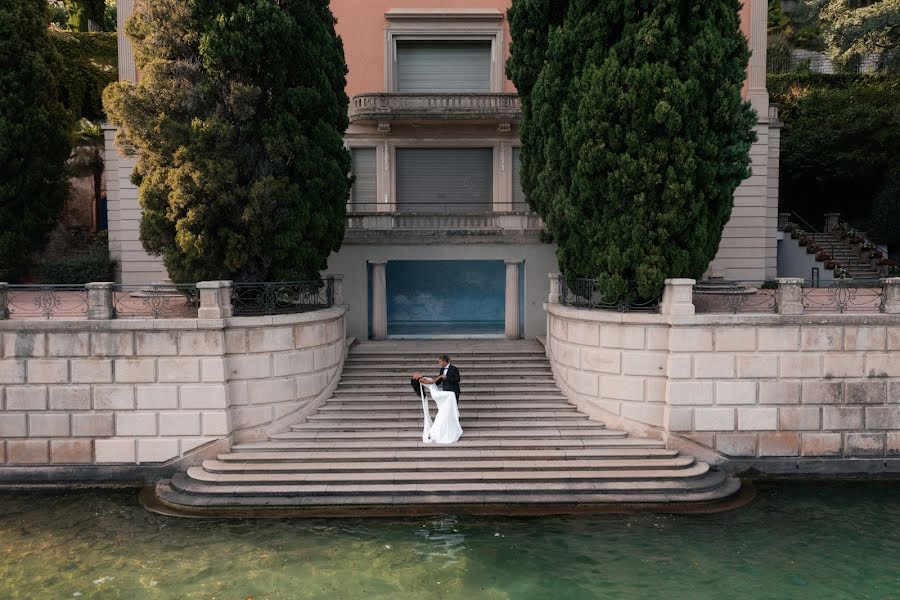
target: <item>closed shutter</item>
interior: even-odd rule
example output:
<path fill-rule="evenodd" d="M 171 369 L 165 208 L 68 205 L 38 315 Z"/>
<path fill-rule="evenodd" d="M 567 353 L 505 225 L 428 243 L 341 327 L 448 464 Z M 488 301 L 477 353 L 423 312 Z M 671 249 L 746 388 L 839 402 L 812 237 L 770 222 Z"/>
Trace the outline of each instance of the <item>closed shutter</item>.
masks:
<path fill-rule="evenodd" d="M 413 42 L 397 41 L 397 92 L 491 92 L 491 65 L 492 55 L 490 42 L 443 41 Z"/>
<path fill-rule="evenodd" d="M 493 150 L 489 148 L 405 148 L 396 150 L 396 167 L 397 201 L 399 210 L 418 211 L 490 210 L 492 206 L 493 172 Z"/>
<path fill-rule="evenodd" d="M 376 191 L 376 148 L 355 148 L 351 150 L 352 158 L 352 173 L 355 177 L 351 195 L 351 210 L 358 212 L 375 212 L 377 202 Z"/>
<path fill-rule="evenodd" d="M 512 211 L 519 212 L 523 212 L 527 210 L 527 201 L 521 186 L 521 163 L 520 148 L 513 148 L 512 154 L 513 160 L 513 170 Z"/>

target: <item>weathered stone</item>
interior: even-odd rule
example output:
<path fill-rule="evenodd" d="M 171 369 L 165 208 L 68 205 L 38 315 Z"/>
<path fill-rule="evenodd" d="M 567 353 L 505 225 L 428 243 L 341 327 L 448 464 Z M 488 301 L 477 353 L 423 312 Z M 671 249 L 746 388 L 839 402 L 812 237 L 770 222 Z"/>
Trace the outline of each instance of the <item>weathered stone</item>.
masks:
<path fill-rule="evenodd" d="M 225 352 L 229 354 L 244 353 L 247 351 L 247 329 L 232 329 L 230 328 L 225 330 Z"/>
<path fill-rule="evenodd" d="M 713 448 L 715 443 L 715 437 L 717 434 L 711 432 L 705 433 L 694 432 L 687 434 L 683 434 L 683 437 L 695 443 L 708 448 Z"/>
<path fill-rule="evenodd" d="M 171 413 L 163 412 L 159 414 L 159 436 L 200 435 L 200 412 L 181 412 Z"/>
<path fill-rule="evenodd" d="M 571 321 L 568 325 L 568 341 L 577 344 L 591 346 L 596 346 L 599 344 L 600 336 L 598 324 L 575 321 Z"/>
<path fill-rule="evenodd" d="M 111 383 L 113 379 L 112 361 L 107 359 L 87 359 L 83 360 L 71 360 L 72 380 L 73 383 Z"/>
<path fill-rule="evenodd" d="M 669 329 L 666 327 L 654 327 L 646 327 L 646 348 L 649 350 L 668 350 L 669 338 Z"/>
<path fill-rule="evenodd" d="M 743 354 L 737 356 L 738 372 L 738 377 L 743 378 L 754 378 L 758 379 L 773 378 L 777 378 L 778 374 L 778 359 L 777 355 L 771 354 Z"/>
<path fill-rule="evenodd" d="M 201 378 L 203 382 L 212 383 L 225 383 L 225 373 L 224 358 L 204 358 L 200 359 L 201 373 Z"/>
<path fill-rule="evenodd" d="M 179 342 L 178 340 L 179 353 L 183 356 L 202 356 L 219 355 L 223 353 L 224 347 L 224 336 L 222 331 L 214 330 L 204 330 L 200 331 L 189 331 L 179 333 Z"/>
<path fill-rule="evenodd" d="M 719 327 L 714 330 L 715 338 L 715 348 L 717 352 L 755 351 L 756 347 L 756 330 L 752 327 Z"/>
<path fill-rule="evenodd" d="M 91 388 L 88 386 L 69 386 L 59 387 L 56 386 L 49 388 L 50 410 L 90 410 L 91 406 Z"/>
<path fill-rule="evenodd" d="M 97 357 L 124 356 L 132 356 L 134 353 L 134 337 L 132 332 L 98 332 L 92 334 L 91 346 L 92 350 L 91 355 Z"/>
<path fill-rule="evenodd" d="M 179 456 L 179 439 L 145 439 L 137 439 L 137 462 L 142 463 L 163 463 Z"/>
<path fill-rule="evenodd" d="M 297 387 L 296 398 L 307 398 L 316 397 L 321 393 L 328 383 L 328 376 L 324 373 L 315 373 L 307 375 L 301 375 L 296 378 Z"/>
<path fill-rule="evenodd" d="M 314 361 L 314 366 L 315 370 L 322 370 L 330 368 L 338 364 L 342 357 L 343 346 L 338 344 L 333 344 L 328 346 L 317 348 L 313 351 Z"/>
<path fill-rule="evenodd" d="M 65 440 L 50 440 L 50 459 L 52 464 L 89 464 L 93 462 L 93 442 L 90 440 L 84 440 L 69 439 Z"/>
<path fill-rule="evenodd" d="M 888 397 L 887 401 L 890 403 L 900 403 L 900 381 L 890 381 L 888 388 Z"/>
<path fill-rule="evenodd" d="M 243 406 L 239 407 L 232 407 L 230 412 L 231 416 L 232 430 L 238 430 L 265 424 L 270 423 L 272 419 L 272 410 L 270 406 Z"/>
<path fill-rule="evenodd" d="M 153 436 L 157 435 L 157 413 L 151 412 L 121 412 L 116 414 L 116 436 Z"/>
<path fill-rule="evenodd" d="M 92 413 L 88 414 L 76 413 L 72 415 L 72 435 L 76 437 L 109 437 L 114 435 L 114 422 L 113 413 Z"/>
<path fill-rule="evenodd" d="M 29 384 L 57 384 L 68 383 L 69 379 L 68 368 L 68 361 L 57 359 L 32 359 L 27 361 L 27 380 Z"/>
<path fill-rule="evenodd" d="M 801 350 L 806 351 L 840 351 L 842 347 L 843 332 L 841 327 L 816 327 L 808 326 L 801 329 Z"/>
<path fill-rule="evenodd" d="M 900 431 L 895 431 L 893 432 L 887 432 L 886 437 L 886 442 L 885 446 L 886 454 L 893 457 L 900 456 Z"/>
<path fill-rule="evenodd" d="M 577 393 L 585 395 L 598 397 L 599 382 L 598 375 L 593 373 L 586 372 L 576 369 L 569 369 L 568 383 Z M 619 397 L 614 395 L 611 397 Z"/>
<path fill-rule="evenodd" d="M 6 410 L 14 411 L 37 410 L 45 410 L 47 407 L 47 388 L 43 386 L 27 386 L 23 387 L 10 387 L 6 388 Z"/>
<path fill-rule="evenodd" d="M 310 349 L 276 354 L 274 354 L 274 361 L 273 374 L 277 377 L 312 372 L 314 363 L 314 352 Z"/>
<path fill-rule="evenodd" d="M 644 381 L 645 389 L 645 394 L 644 398 L 645 402 L 652 403 L 654 402 L 664 404 L 666 403 L 667 391 L 667 378 L 655 378 L 649 377 Z"/>
<path fill-rule="evenodd" d="M 645 328 L 640 325 L 624 325 L 607 323 L 602 326 L 600 333 L 600 344 L 602 347 L 615 349 L 630 349 L 635 350 L 644 349 L 646 341 L 645 338 Z"/>
<path fill-rule="evenodd" d="M 339 341 L 343 341 L 345 337 L 344 330 L 344 319 L 342 318 L 330 320 L 326 324 L 326 338 L 329 343 Z"/>
<path fill-rule="evenodd" d="M 765 408 L 738 408 L 738 429 L 742 431 L 752 431 L 777 430 L 777 409 L 773 407 L 767 407 Z"/>
<path fill-rule="evenodd" d="M 185 356 L 170 358 L 159 358 L 157 361 L 157 380 L 162 383 L 192 383 L 200 381 L 200 363 L 199 359 Z"/>
<path fill-rule="evenodd" d="M 693 408 L 686 408 L 670 407 L 668 415 L 668 427 L 670 431 L 682 432 L 694 430 L 693 419 Z"/>
<path fill-rule="evenodd" d="M 887 338 L 886 329 L 883 327 L 854 327 L 848 326 L 844 328 L 844 349 L 848 351 L 864 350 L 868 351 L 875 350 L 885 350 Z"/>
<path fill-rule="evenodd" d="M 780 432 L 776 433 L 759 433 L 759 445 L 758 456 L 763 457 L 790 456 L 795 456 L 799 455 L 800 447 L 800 439 L 799 434 L 787 432 Z"/>
<path fill-rule="evenodd" d="M 229 434 L 227 414 L 223 411 L 217 412 L 206 412 L 202 413 L 202 434 L 205 436 L 224 436 Z"/>
<path fill-rule="evenodd" d="M 621 351 L 602 348 L 583 348 L 581 351 L 581 368 L 588 371 L 613 374 L 619 374 L 621 371 Z"/>
<path fill-rule="evenodd" d="M 673 352 L 711 352 L 714 350 L 712 329 L 708 328 L 703 328 L 679 327 L 671 329 L 670 336 L 670 350 Z"/>
<path fill-rule="evenodd" d="M 232 356 L 227 358 L 226 365 L 229 379 L 257 379 L 271 377 L 271 355 L 267 354 L 262 355 L 256 355 Z"/>
<path fill-rule="evenodd" d="M 863 429 L 864 409 L 860 407 L 832 406 L 824 406 L 822 415 L 823 421 L 823 429 L 828 430 L 858 430 Z"/>
<path fill-rule="evenodd" d="M 134 390 L 132 386 L 124 385 L 111 385 L 107 386 L 94 386 L 94 410 L 129 410 L 134 408 Z"/>
<path fill-rule="evenodd" d="M 824 356 L 824 377 L 829 378 L 863 377 L 865 372 L 865 355 L 860 352 L 855 353 L 826 353 Z"/>
<path fill-rule="evenodd" d="M 137 409 L 141 410 L 152 409 L 176 409 L 178 406 L 178 390 L 177 386 L 167 385 L 151 385 L 147 386 L 137 386 L 136 391 L 136 395 Z"/>
<path fill-rule="evenodd" d="M 716 450 L 728 456 L 735 457 L 752 457 L 756 455 L 757 439 L 757 434 L 747 434 L 733 433 L 721 434 L 716 434 Z"/>
<path fill-rule="evenodd" d="M 245 405 L 250 403 L 249 399 L 248 382 L 246 381 L 232 381 L 227 384 L 227 395 L 230 406 L 239 405 Z"/>
<path fill-rule="evenodd" d="M 621 406 L 621 416 L 634 421 L 656 427 L 663 425 L 664 419 L 665 405 L 645 402 L 623 402 Z"/>
<path fill-rule="evenodd" d="M 801 436 L 801 454 L 804 456 L 839 456 L 842 451 L 842 435 L 839 433 L 810 433 L 804 432 Z"/>
<path fill-rule="evenodd" d="M 880 456 L 884 455 L 885 449 L 885 433 L 858 433 L 854 432 L 845 434 L 845 454 L 852 456 Z"/>
<path fill-rule="evenodd" d="M 808 407 L 783 407 L 778 409 L 779 418 L 778 421 L 778 428 L 782 430 L 796 431 L 799 430 L 810 430 L 815 431 L 820 429 L 821 421 L 820 408 L 816 406 Z"/>
<path fill-rule="evenodd" d="M 0 413 L 0 439 L 18 437 L 28 437 L 26 413 L 10 414 Z"/>
<path fill-rule="evenodd" d="M 123 439 L 110 439 L 108 440 L 95 440 L 95 462 L 103 464 L 131 464 L 136 462 L 135 457 L 135 440 Z"/>
<path fill-rule="evenodd" d="M 31 413 L 28 418 L 29 426 L 29 433 L 30 437 L 68 437 L 70 434 L 70 418 L 69 414 L 48 413 Z"/>
<path fill-rule="evenodd" d="M 44 333 L 14 332 L 8 332 L 3 335 L 3 356 L 7 358 L 23 357 L 22 358 L 42 357 L 46 355 L 46 338 Z"/>
<path fill-rule="evenodd" d="M 309 348 L 321 345 L 327 342 L 327 337 L 324 323 L 317 323 L 308 325 L 299 325 L 294 327 L 294 348 L 299 349 Z"/>
<path fill-rule="evenodd" d="M 694 426 L 696 431 L 734 431 L 734 409 L 728 408 L 696 408 L 694 411 Z"/>
<path fill-rule="evenodd" d="M 9 440 L 6 442 L 7 460 L 10 464 L 29 464 L 41 465 L 49 463 L 49 449 L 48 440 Z"/>
<path fill-rule="evenodd" d="M 801 400 L 803 404 L 840 404 L 843 399 L 843 385 L 838 381 L 804 381 L 802 385 Z"/>
<path fill-rule="evenodd" d="M 0 384 L 8 385 L 9 384 L 25 384 L 26 376 L 25 360 L 0 360 Z"/>
<path fill-rule="evenodd" d="M 822 355 L 814 352 L 808 353 L 801 353 L 781 354 L 779 358 L 780 366 L 780 373 L 782 378 L 817 378 L 822 376 Z"/>
<path fill-rule="evenodd" d="M 115 380 L 120 383 L 143 383 L 154 382 L 156 379 L 156 363 L 155 359 L 149 358 L 141 358 L 139 359 L 117 359 L 114 363 Z"/>
<path fill-rule="evenodd" d="M 731 354 L 705 354 L 703 355 L 696 355 L 694 363 L 695 376 L 699 378 L 715 378 L 719 379 L 732 378 L 735 376 L 735 357 Z"/>
<path fill-rule="evenodd" d="M 672 381 L 669 385 L 669 402 L 673 405 L 709 405 L 713 404 L 713 382 L 687 381 Z"/>
<path fill-rule="evenodd" d="M 900 404 L 893 406 L 871 406 L 865 408 L 865 417 L 866 429 L 871 430 L 900 430 Z"/>
<path fill-rule="evenodd" d="M 715 402 L 719 405 L 749 405 L 757 403 L 757 383 L 753 381 L 728 382 L 730 381 L 716 381 L 716 389 Z"/>
<path fill-rule="evenodd" d="M 757 329 L 758 347 L 758 351 L 794 351 L 798 350 L 800 337 L 800 331 L 798 327 L 761 327 Z"/>
<path fill-rule="evenodd" d="M 224 385 L 185 385 L 180 387 L 181 408 L 186 409 L 196 409 L 227 408 L 227 403 L 225 389 Z"/>
<path fill-rule="evenodd" d="M 886 400 L 886 381 L 858 381 L 846 383 L 845 398 L 847 404 L 883 404 Z"/>
<path fill-rule="evenodd" d="M 869 377 L 900 377 L 900 357 L 896 351 L 892 353 L 866 353 L 865 375 Z"/>
<path fill-rule="evenodd" d="M 177 355 L 178 351 L 177 342 L 177 332 L 171 331 L 163 331 L 161 332 L 135 332 L 135 339 L 136 351 L 139 356 L 172 356 Z"/>
<path fill-rule="evenodd" d="M 644 401 L 644 382 L 642 378 L 636 377 L 631 377 L 604 375 L 599 377 L 599 393 L 602 398 L 632 401 Z"/>
<path fill-rule="evenodd" d="M 900 326 L 887 326 L 887 351 L 900 350 Z"/>
<path fill-rule="evenodd" d="M 552 337 L 562 341 L 567 341 L 567 333 L 568 321 L 555 317 L 551 317 L 551 321 L 549 331 Z"/>
<path fill-rule="evenodd" d="M 759 381 L 759 404 L 799 404 L 801 395 L 801 383 L 797 381 L 775 380 L 777 381 Z"/>
<path fill-rule="evenodd" d="M 248 331 L 248 348 L 251 353 L 292 350 L 294 348 L 293 327 L 265 327 L 263 328 L 253 328 Z"/>
<path fill-rule="evenodd" d="M 52 357 L 80 357 L 89 356 L 90 350 L 90 334 L 87 332 L 74 332 L 70 333 L 49 333 L 47 337 L 48 355 Z"/>
<path fill-rule="evenodd" d="M 189 437 L 187 438 L 182 438 L 179 440 L 182 457 L 186 455 L 190 452 L 213 441 L 217 441 L 217 437 Z"/>

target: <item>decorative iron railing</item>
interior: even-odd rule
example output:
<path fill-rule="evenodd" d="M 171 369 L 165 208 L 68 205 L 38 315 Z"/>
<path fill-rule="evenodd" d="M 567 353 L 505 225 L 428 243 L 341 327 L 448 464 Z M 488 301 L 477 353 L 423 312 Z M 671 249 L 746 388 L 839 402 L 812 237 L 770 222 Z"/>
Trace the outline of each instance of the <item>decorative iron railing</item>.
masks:
<path fill-rule="evenodd" d="M 803 307 L 806 312 L 842 313 L 853 312 L 883 312 L 885 299 L 884 290 L 881 284 L 856 282 L 849 278 L 835 280 L 820 286 L 808 281 L 804 283 L 802 298 Z"/>
<path fill-rule="evenodd" d="M 334 303 L 334 278 L 317 281 L 277 282 L 251 283 L 233 283 L 231 291 L 233 311 L 235 316 L 253 316 L 300 313 L 313 311 L 331 307 Z"/>
<path fill-rule="evenodd" d="M 488 119 L 514 122 L 522 118 L 521 100 L 515 93 L 448 93 L 373 93 L 357 95 L 351 99 L 350 122 L 370 120 L 387 121 L 402 119 L 433 119 L 442 120 L 465 119 Z"/>
<path fill-rule="evenodd" d="M 196 318 L 199 306 L 199 294 L 195 284 L 156 284 L 147 286 L 129 285 L 117 285 L 113 287 L 113 307 L 117 318 Z"/>
<path fill-rule="evenodd" d="M 562 305 L 582 308 L 612 310 L 622 312 L 644 312 L 655 313 L 660 311 L 660 299 L 655 299 L 643 302 L 635 302 L 625 295 L 613 298 L 605 295 L 601 292 L 598 279 L 578 278 L 568 280 L 563 276 L 559 277 L 560 302 Z"/>
<path fill-rule="evenodd" d="M 79 318 L 86 318 L 88 306 L 87 289 L 82 285 L 7 285 L 5 289 L 5 297 L 0 305 L 0 318 L 28 319 Z"/>
<path fill-rule="evenodd" d="M 693 301 L 697 313 L 772 313 L 777 312 L 777 287 L 764 287 L 757 284 L 735 281 L 722 281 L 720 282 L 701 282 L 694 286 Z"/>

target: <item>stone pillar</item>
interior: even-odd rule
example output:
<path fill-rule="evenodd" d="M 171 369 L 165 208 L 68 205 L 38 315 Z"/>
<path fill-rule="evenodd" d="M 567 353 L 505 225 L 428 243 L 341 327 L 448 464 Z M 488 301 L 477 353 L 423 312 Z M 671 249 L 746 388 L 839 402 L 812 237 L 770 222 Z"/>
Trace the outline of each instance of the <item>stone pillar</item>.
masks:
<path fill-rule="evenodd" d="M 98 282 L 85 284 L 87 292 L 87 318 L 90 320 L 108 320 L 116 318 L 116 313 L 113 298 L 113 288 L 115 284 L 111 282 Z"/>
<path fill-rule="evenodd" d="M 132 46 L 130 41 L 125 33 L 125 24 L 127 20 L 133 12 L 134 6 L 134 0 L 117 0 L 117 20 L 118 42 L 118 59 L 119 81 L 137 82 L 137 73 Z"/>
<path fill-rule="evenodd" d="M 387 304 L 386 281 L 386 261 L 370 261 L 372 268 L 372 287 L 371 292 L 372 303 L 371 328 L 373 340 L 383 340 L 387 338 Z"/>
<path fill-rule="evenodd" d="M 560 292 L 560 275 L 556 273 L 549 273 L 550 290 L 548 300 L 548 304 L 557 304 L 561 303 Z"/>
<path fill-rule="evenodd" d="M 769 97 L 766 85 L 767 57 L 768 7 L 768 2 L 761 0 L 748 0 L 751 4 L 751 14 L 749 46 L 752 52 L 749 65 L 748 98 L 758 115 L 759 121 L 768 118 Z"/>
<path fill-rule="evenodd" d="M 4 282 L 0 282 L 0 320 L 4 320 L 8 319 L 10 315 L 9 306 L 9 296 L 8 283 Z"/>
<path fill-rule="evenodd" d="M 790 222 L 791 213 L 780 212 L 778 215 L 778 230 L 783 231 L 785 226 Z"/>
<path fill-rule="evenodd" d="M 693 288 L 697 280 L 681 278 L 679 279 L 665 279 L 665 286 L 661 306 L 661 313 L 664 315 L 674 316 L 679 315 L 691 315 L 695 314 L 695 307 L 693 301 Z"/>
<path fill-rule="evenodd" d="M 200 298 L 200 306 L 198 310 L 198 319 L 219 319 L 228 318 L 233 316 L 233 308 L 231 294 L 232 281 L 208 281 L 206 282 L 198 282 L 196 286 L 198 290 Z"/>
<path fill-rule="evenodd" d="M 882 279 L 883 289 L 883 312 L 890 314 L 900 314 L 900 277 Z"/>
<path fill-rule="evenodd" d="M 840 213 L 834 212 L 829 213 L 825 213 L 825 232 L 830 232 L 839 224 L 840 220 Z"/>
<path fill-rule="evenodd" d="M 520 261 L 506 261 L 505 309 L 505 335 L 507 339 L 520 339 L 520 301 L 519 278 Z"/>
<path fill-rule="evenodd" d="M 333 281 L 333 305 L 339 306 L 344 304 L 343 283 L 344 275 L 340 274 L 334 274 L 326 276 Z"/>
<path fill-rule="evenodd" d="M 804 278 L 777 278 L 778 287 L 776 297 L 777 309 L 779 314 L 788 315 L 798 315 L 804 313 L 804 307 L 802 301 L 802 286 L 804 282 Z"/>

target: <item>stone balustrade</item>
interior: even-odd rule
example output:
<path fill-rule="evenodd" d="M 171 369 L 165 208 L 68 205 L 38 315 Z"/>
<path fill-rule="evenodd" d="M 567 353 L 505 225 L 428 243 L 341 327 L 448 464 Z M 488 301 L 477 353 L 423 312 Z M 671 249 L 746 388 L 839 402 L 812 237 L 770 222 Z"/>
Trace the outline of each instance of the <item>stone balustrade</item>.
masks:
<path fill-rule="evenodd" d="M 373 93 L 358 95 L 352 98 L 349 117 L 351 122 L 369 121 L 388 122 L 398 120 L 492 120 L 507 122 L 519 122 L 522 117 L 521 102 L 516 93 Z"/>

